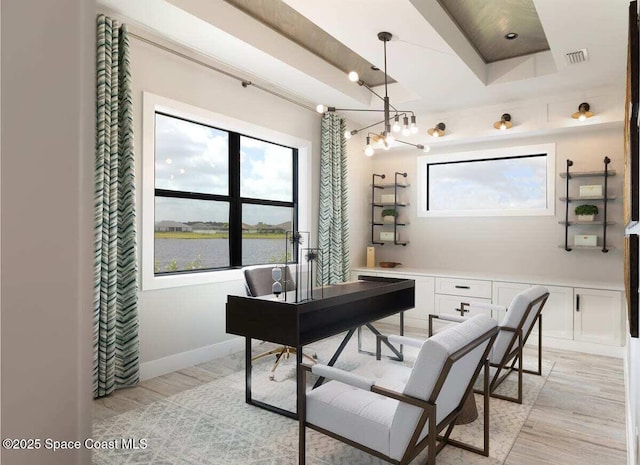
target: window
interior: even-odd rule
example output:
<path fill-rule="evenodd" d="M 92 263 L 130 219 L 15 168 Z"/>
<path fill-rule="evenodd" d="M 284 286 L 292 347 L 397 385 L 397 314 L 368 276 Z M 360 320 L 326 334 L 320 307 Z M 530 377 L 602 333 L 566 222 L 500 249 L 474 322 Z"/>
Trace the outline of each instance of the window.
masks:
<path fill-rule="evenodd" d="M 420 157 L 418 162 L 419 178 L 419 216 L 497 216 L 520 215 L 554 215 L 554 183 L 555 149 L 553 143 L 544 145 L 451 154 L 433 157 Z"/>
<path fill-rule="evenodd" d="M 298 212 L 299 199 L 298 184 L 301 151 L 304 165 L 309 149 L 300 140 L 145 93 L 143 166 L 153 170 L 143 170 L 143 203 L 142 262 L 143 288 L 150 289 L 242 278 L 237 269 L 243 266 L 284 262 L 285 231 L 304 228 L 307 218 L 303 215 L 301 224 Z M 302 188 L 303 199 L 306 204 L 307 188 Z M 169 107 L 158 103 L 172 103 Z"/>

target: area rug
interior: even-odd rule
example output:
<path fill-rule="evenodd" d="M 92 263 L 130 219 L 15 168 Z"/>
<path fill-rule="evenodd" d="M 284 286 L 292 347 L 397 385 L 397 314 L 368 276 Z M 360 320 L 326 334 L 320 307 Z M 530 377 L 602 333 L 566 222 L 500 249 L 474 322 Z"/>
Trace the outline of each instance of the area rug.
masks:
<path fill-rule="evenodd" d="M 93 439 L 100 441 L 111 441 L 123 438 L 144 439 L 145 446 L 134 449 L 99 449 L 94 451 L 93 465 L 214 465 L 218 464 L 267 465 L 297 465 L 298 425 L 296 421 L 247 404 L 244 400 L 244 370 L 228 376 L 156 402 L 144 407 L 93 423 Z M 553 365 L 545 362 L 543 366 L 543 376 L 524 375 L 524 399 L 521 405 L 492 398 L 490 405 L 490 457 L 485 457 L 448 446 L 437 456 L 438 465 L 496 465 L 504 462 L 542 387 Z M 270 357 L 255 363 L 253 373 L 254 398 L 292 410 L 295 402 L 295 359 L 288 360 L 277 370 L 275 380 L 270 382 L 268 374 L 274 359 Z M 311 430 L 307 430 L 307 464 L 312 465 L 378 465 L 386 462 Z M 452 437 L 480 446 L 482 442 L 483 404 L 481 396 L 476 395 L 479 418 L 471 424 L 455 426 Z M 336 366 L 350 371 L 365 363 L 372 363 L 372 357 L 358 352 L 355 338 L 347 346 Z M 326 361 L 340 342 L 340 338 L 333 338 L 313 345 L 321 361 Z M 515 394 L 517 389 L 516 375 L 511 375 L 501 387 L 502 393 Z M 410 365 L 415 358 L 415 352 L 408 348 L 404 363 Z M 368 334 L 362 343 L 373 348 L 373 338 Z M 424 453 L 411 463 L 417 464 L 424 463 L 427 457 Z"/>

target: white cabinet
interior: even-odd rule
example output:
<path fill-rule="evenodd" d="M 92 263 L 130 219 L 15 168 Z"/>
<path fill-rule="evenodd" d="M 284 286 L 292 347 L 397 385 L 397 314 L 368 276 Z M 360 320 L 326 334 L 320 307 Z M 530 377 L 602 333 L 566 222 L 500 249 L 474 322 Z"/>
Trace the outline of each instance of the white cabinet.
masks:
<path fill-rule="evenodd" d="M 553 286 L 545 285 L 549 292 L 549 297 L 542 311 L 542 317 L 543 336 L 573 340 L 573 288 L 569 287 Z M 531 284 L 500 282 L 493 282 L 493 303 L 499 305 L 508 306 L 515 295 L 531 286 Z M 537 334 L 538 330 L 537 323 L 532 330 L 532 334 Z M 502 320 L 503 315 L 501 315 L 498 321 Z"/>
<path fill-rule="evenodd" d="M 553 286 L 545 285 L 549 292 L 549 297 L 542 311 L 543 318 L 542 320 L 543 336 L 572 340 L 574 337 L 573 310 L 573 299 L 574 289 L 570 287 Z M 537 326 L 533 329 L 537 332 Z"/>
<path fill-rule="evenodd" d="M 620 346 L 623 325 L 622 296 L 621 292 L 613 291 L 575 288 L 574 299 L 574 340 L 600 344 Z"/>

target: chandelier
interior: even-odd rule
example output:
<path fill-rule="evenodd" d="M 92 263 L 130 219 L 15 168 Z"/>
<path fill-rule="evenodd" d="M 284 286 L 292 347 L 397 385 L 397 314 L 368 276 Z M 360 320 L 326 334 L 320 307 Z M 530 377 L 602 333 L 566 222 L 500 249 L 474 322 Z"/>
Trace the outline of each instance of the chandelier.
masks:
<path fill-rule="evenodd" d="M 421 144 L 416 144 L 396 139 L 393 134 L 400 133 L 406 137 L 418 132 L 415 115 L 412 111 L 396 109 L 390 102 L 387 90 L 388 85 L 387 62 L 387 43 L 394 37 L 388 32 L 379 32 L 377 36 L 379 40 L 383 42 L 384 54 L 384 97 L 380 95 L 361 79 L 356 71 L 351 71 L 348 75 L 349 80 L 364 87 L 383 102 L 383 109 L 379 110 L 371 109 L 344 109 L 333 107 L 327 107 L 321 104 L 317 105 L 316 109 L 319 113 L 343 111 L 384 112 L 384 119 L 358 129 L 345 131 L 344 137 L 349 140 L 352 136 L 381 124 L 383 125 L 382 130 L 378 132 L 367 132 L 364 154 L 371 157 L 375 152 L 375 148 L 381 148 L 388 151 L 393 141 L 415 147 L 426 152 L 430 151 L 429 147 Z"/>

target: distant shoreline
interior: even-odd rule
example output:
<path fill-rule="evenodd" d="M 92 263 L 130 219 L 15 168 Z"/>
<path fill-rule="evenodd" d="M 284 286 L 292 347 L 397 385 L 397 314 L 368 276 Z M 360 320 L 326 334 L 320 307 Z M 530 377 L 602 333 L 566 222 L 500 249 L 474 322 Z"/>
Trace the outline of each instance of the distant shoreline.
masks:
<path fill-rule="evenodd" d="M 159 239 L 190 239 L 188 240 L 197 239 L 228 239 L 228 233 L 215 233 L 185 232 L 154 232 L 154 238 Z M 285 239 L 285 234 L 273 233 L 242 233 L 242 239 Z"/>

